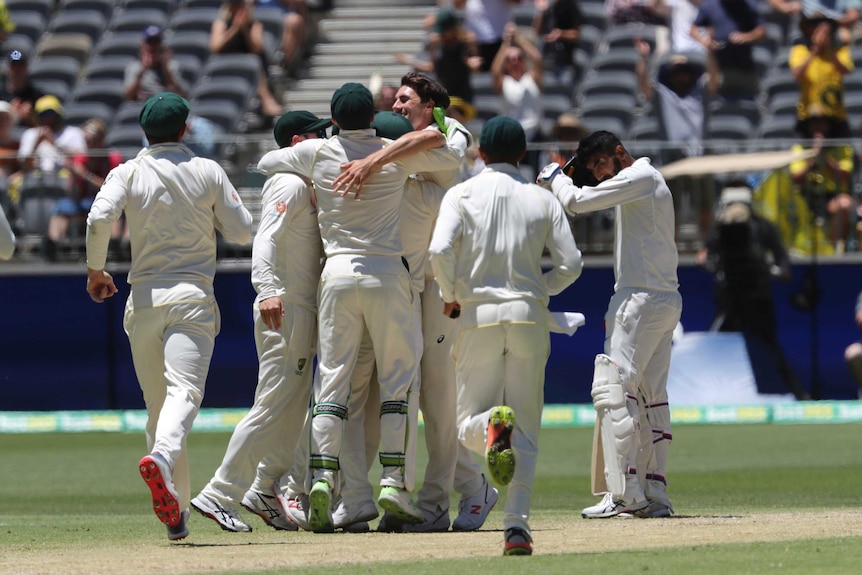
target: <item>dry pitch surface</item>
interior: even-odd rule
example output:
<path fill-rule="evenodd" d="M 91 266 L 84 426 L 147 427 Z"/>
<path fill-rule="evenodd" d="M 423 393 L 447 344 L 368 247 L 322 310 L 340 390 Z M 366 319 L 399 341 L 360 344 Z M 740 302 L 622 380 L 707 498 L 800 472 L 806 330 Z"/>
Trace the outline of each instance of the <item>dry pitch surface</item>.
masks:
<path fill-rule="evenodd" d="M 338 534 L 285 533 L 257 527 L 252 534 L 219 533 L 201 517 L 197 516 L 190 521 L 191 536 L 184 541 L 172 544 L 162 537 L 163 530 L 154 522 L 152 540 L 143 540 L 133 546 L 111 546 L 98 541 L 69 548 L 9 549 L 1 551 L 3 572 L 21 574 L 75 574 L 111 573 L 117 575 L 149 573 L 186 574 L 235 570 L 244 571 L 331 565 L 343 567 L 393 561 L 426 561 L 436 559 L 498 556 L 501 552 L 502 531 L 498 529 L 472 533 L 402 534 Z M 782 541 L 862 536 L 862 510 L 831 510 L 732 516 L 678 516 L 668 519 L 641 520 L 635 519 L 585 520 L 579 517 L 536 520 L 534 526 L 535 554 L 591 553 L 714 544 Z M 624 530 L 626 537 L 620 538 L 620 530 Z"/>

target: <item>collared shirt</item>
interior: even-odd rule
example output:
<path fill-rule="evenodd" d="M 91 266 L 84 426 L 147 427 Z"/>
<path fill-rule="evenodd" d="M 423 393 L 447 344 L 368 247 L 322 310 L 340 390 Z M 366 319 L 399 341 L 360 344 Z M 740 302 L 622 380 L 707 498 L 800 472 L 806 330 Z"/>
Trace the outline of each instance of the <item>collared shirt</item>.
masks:
<path fill-rule="evenodd" d="M 558 175 L 552 182 L 553 192 L 570 214 L 591 212 L 616 207 L 614 256 L 615 260 L 615 291 L 625 288 L 653 289 L 660 291 L 674 291 L 678 289 L 678 279 L 677 275 L 678 255 L 675 240 L 675 224 L 673 200 L 671 193 L 661 173 L 652 166 L 649 158 L 638 158 L 630 167 L 622 169 L 616 176 L 599 183 L 596 187 L 576 187 L 566 175 Z"/>
<path fill-rule="evenodd" d="M 317 220 L 317 211 L 312 202 L 312 189 L 310 183 L 295 174 L 283 173 L 274 175 L 267 180 L 262 189 L 262 208 L 259 227 L 254 239 L 252 254 L 252 283 L 257 293 L 256 303 L 271 297 L 279 297 L 286 303 L 300 305 L 316 312 L 317 308 L 317 292 L 321 270 L 322 247 Z"/>
<path fill-rule="evenodd" d="M 547 305 L 550 296 L 559 293 L 579 277 L 582 267 L 581 256 L 562 208 L 550 192 L 524 179 L 516 166 L 502 163 L 489 165 L 480 174 L 449 190 L 443 200 L 429 250 L 431 262 L 445 302 L 458 301 L 461 305 L 527 300 Z M 555 266 L 543 274 L 541 263 L 546 246 Z"/>
<path fill-rule="evenodd" d="M 250 240 L 253 220 L 224 171 L 215 161 L 197 157 L 184 145 L 177 143 L 162 143 L 143 149 L 135 158 L 122 164 L 110 172 L 95 199 L 87 219 L 87 266 L 95 270 L 104 269 L 112 223 L 125 211 L 132 249 L 132 262 L 128 278 L 136 306 L 158 305 L 189 298 L 211 296 L 216 264 L 216 229 L 228 240 L 242 245 Z"/>
<path fill-rule="evenodd" d="M 259 162 L 258 169 L 265 174 L 289 171 L 309 178 L 314 184 L 318 210 L 318 221 L 326 257 L 347 254 L 386 256 L 401 256 L 403 252 L 399 224 L 404 187 L 409 175 L 421 171 L 437 171 L 457 168 L 459 160 L 443 149 L 427 151 L 386 165 L 364 183 L 358 198 L 351 194 L 344 196 L 333 191 L 333 182 L 341 172 L 341 165 L 352 160 L 362 159 L 379 150 L 392 141 L 376 136 L 374 129 L 344 130 L 336 136 L 323 140 L 314 139 L 301 142 L 294 146 L 268 152 Z"/>

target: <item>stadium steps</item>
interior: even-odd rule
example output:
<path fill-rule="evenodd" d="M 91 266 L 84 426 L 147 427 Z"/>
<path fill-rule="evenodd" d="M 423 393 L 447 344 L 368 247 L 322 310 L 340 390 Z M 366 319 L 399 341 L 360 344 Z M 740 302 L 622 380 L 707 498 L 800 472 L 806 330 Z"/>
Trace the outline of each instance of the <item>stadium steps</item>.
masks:
<path fill-rule="evenodd" d="M 433 0 L 404 0 L 395 10 L 390 0 L 340 0 L 336 8 L 325 14 L 318 23 L 318 41 L 309 63 L 308 78 L 298 82 L 283 93 L 283 102 L 287 110 L 307 110 L 319 115 L 329 115 L 329 103 L 332 93 L 345 82 L 358 82 L 368 86 L 373 74 L 381 74 L 383 84 L 399 85 L 401 76 L 412 69 L 395 61 L 394 54 L 400 52 L 415 54 L 421 51 L 426 35 L 422 27 L 423 18 L 436 10 Z"/>

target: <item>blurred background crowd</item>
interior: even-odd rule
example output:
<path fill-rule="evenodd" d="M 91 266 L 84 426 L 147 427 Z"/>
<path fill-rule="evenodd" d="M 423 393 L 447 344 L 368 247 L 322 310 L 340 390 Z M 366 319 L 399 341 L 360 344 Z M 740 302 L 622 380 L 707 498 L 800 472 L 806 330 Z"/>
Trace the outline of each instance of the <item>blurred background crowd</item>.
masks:
<path fill-rule="evenodd" d="M 193 102 L 187 141 L 198 154 L 220 160 L 254 213 L 262 177 L 249 168 L 273 143 L 270 131 L 274 120 L 285 110 L 305 109 L 327 117 L 330 93 L 345 81 L 361 81 L 373 90 L 380 110 L 390 109 L 402 74 L 415 69 L 436 76 L 453 96 L 449 112 L 477 134 L 485 120 L 500 114 L 517 118 L 526 131 L 531 146 L 522 170 L 529 179 L 548 161 L 567 161 L 584 135 L 599 128 L 617 133 L 635 155 L 648 155 L 660 167 L 694 157 L 716 158 L 715 164 L 670 178 L 677 205 L 679 248 L 691 254 L 703 248 L 720 206 L 720 192 L 731 178 L 751 187 L 753 209 L 773 222 L 792 255 L 839 256 L 859 250 L 859 135 L 862 128 L 862 48 L 861 0 L 439 0 L 403 0 L 201 0 L 0 0 L 0 38 L 3 58 L 0 85 L 0 202 L 19 239 L 15 261 L 83 261 L 83 223 L 93 197 L 112 166 L 136 154 L 144 144 L 137 117 L 143 101 L 157 91 L 175 91 Z M 576 239 L 585 253 L 609 253 L 612 245 L 613 211 L 572 219 Z M 724 154 L 806 151 L 755 169 L 735 170 L 720 162 Z M 119 262 L 129 257 L 122 221 L 115 229 L 110 256 Z M 222 244 L 222 258 L 247 258 L 251 247 Z M 468 171 L 478 172 L 481 161 L 471 156 Z"/>

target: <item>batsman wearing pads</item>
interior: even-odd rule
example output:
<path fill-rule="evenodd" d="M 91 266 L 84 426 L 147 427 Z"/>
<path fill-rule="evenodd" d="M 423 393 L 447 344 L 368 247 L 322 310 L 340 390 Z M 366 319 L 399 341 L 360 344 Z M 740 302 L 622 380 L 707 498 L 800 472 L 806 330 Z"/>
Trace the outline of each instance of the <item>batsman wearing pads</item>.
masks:
<path fill-rule="evenodd" d="M 269 525 L 280 530 L 297 530 L 297 525 L 288 518 L 274 491 L 275 482 L 290 469 L 295 459 L 295 448 L 305 420 L 311 394 L 312 369 L 317 329 L 317 292 L 321 268 L 322 247 L 310 181 L 296 174 L 280 173 L 269 178 L 263 185 L 261 219 L 252 250 L 252 283 L 257 293 L 253 309 L 255 342 L 259 361 L 258 383 L 250 410 L 235 427 L 222 462 L 209 482 L 190 503 L 197 511 L 216 522 L 226 531 L 247 532 L 253 530 L 238 513 L 239 505 L 255 513 Z M 317 139 L 332 122 L 305 111 L 292 111 L 281 116 L 274 127 L 274 137 L 280 147 L 288 147 L 309 139 Z"/>
<path fill-rule="evenodd" d="M 528 522 L 543 402 L 544 371 L 550 350 L 550 314 L 547 308 L 549 297 L 562 291 L 580 276 L 583 263 L 562 208 L 551 193 L 523 179 L 516 165 L 526 153 L 526 136 L 518 121 L 499 115 L 482 126 L 478 150 L 487 167 L 478 175 L 450 189 L 444 197 L 429 248 L 431 263 L 440 287 L 444 314 L 451 316 L 453 310 L 461 310 L 457 322 L 457 339 L 453 348 L 456 376 L 458 438 L 469 450 L 485 455 L 491 477 L 499 484 L 509 486 L 503 521 L 505 530 L 504 555 L 531 555 L 532 539 Z M 542 256 L 546 247 L 555 267 L 543 274 Z"/>
<path fill-rule="evenodd" d="M 444 146 L 443 134 L 430 133 L 414 140 L 415 148 L 405 150 L 405 156 L 387 164 L 351 197 L 334 191 L 333 181 L 341 174 L 341 165 L 351 160 L 363 158 L 387 145 L 369 128 L 374 116 L 373 98 L 365 86 L 348 82 L 335 92 L 331 101 L 332 119 L 342 129 L 337 136 L 318 142 L 309 141 L 266 154 L 257 166 L 265 175 L 287 170 L 306 176 L 313 182 L 317 194 L 318 220 L 326 256 L 318 297 L 319 319 L 318 367 L 320 371 L 320 389 L 316 389 L 309 463 L 312 474 L 308 521 L 314 531 L 332 531 L 332 503 L 340 488 L 337 475 L 350 390 L 350 381 L 363 331 L 368 330 L 376 356 L 380 389 L 381 463 L 383 467 L 378 505 L 412 523 L 423 520 L 405 484 L 406 444 L 408 440 L 407 397 L 418 370 L 418 326 L 415 320 L 409 274 L 403 264 L 399 225 L 401 202 L 407 176 L 436 163 L 431 151 L 408 156 L 418 150 Z M 459 159 L 440 153 L 436 169 L 450 169 Z"/>
<path fill-rule="evenodd" d="M 223 169 L 214 161 L 198 157 L 182 143 L 190 104 L 178 95 L 166 92 L 154 95 L 143 106 L 138 120 L 151 146 L 110 172 L 93 203 L 87 219 L 87 293 L 98 303 L 118 292 L 111 276 L 104 270 L 112 224 L 125 211 L 131 241 L 132 261 L 127 280 L 132 288 L 125 307 L 124 328 L 129 338 L 133 362 L 147 408 L 146 439 L 150 453 L 141 459 L 138 469 L 151 492 L 155 514 L 166 524 L 170 541 L 188 536 L 187 520 L 190 497 L 190 483 L 186 440 L 200 406 L 221 316 L 212 290 L 216 264 L 216 229 L 229 241 L 244 244 L 251 238 L 252 220 Z"/>
<path fill-rule="evenodd" d="M 551 189 L 570 215 L 615 207 L 615 292 L 605 316 L 606 334 L 603 353 L 596 357 L 592 396 L 598 416 L 593 459 L 594 494 L 605 493 L 601 502 L 582 511 L 584 518 L 601 518 L 633 514 L 639 517 L 669 517 L 673 510 L 667 494 L 665 470 L 671 434 L 667 387 L 672 333 L 680 318 L 682 302 L 678 289 L 673 198 L 664 179 L 647 158 L 633 159 L 613 133 L 599 130 L 580 141 L 577 156 L 566 165 L 567 171 L 576 175 L 576 182 L 555 163 L 544 167 L 538 178 L 539 183 Z"/>

